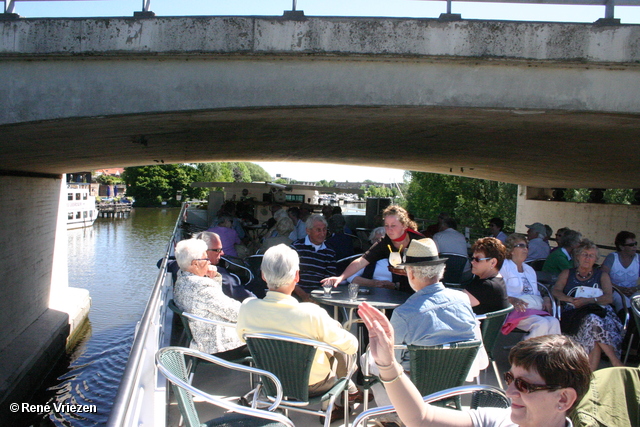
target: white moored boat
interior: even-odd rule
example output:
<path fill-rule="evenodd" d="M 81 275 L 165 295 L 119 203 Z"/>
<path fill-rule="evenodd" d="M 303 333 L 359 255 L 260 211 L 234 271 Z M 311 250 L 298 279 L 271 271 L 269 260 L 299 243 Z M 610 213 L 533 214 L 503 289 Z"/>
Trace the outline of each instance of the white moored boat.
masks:
<path fill-rule="evenodd" d="M 98 214 L 95 202 L 95 196 L 90 195 L 90 184 L 78 183 L 69 183 L 67 186 L 67 229 L 74 229 L 92 226 Z"/>

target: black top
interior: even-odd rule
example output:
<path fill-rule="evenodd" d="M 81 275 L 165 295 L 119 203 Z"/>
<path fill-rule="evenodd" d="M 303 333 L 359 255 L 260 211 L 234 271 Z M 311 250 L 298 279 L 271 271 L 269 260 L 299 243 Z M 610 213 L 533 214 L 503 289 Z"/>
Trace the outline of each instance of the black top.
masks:
<path fill-rule="evenodd" d="M 383 239 L 371 247 L 362 257 L 371 264 L 374 264 L 381 259 L 388 259 L 390 254 L 389 246 L 391 246 L 392 250 L 397 251 L 388 235 L 385 235 Z M 413 289 L 410 287 L 408 279 L 406 276 L 392 274 L 392 281 L 395 283 L 400 283 L 399 291 L 414 293 Z M 421 234 L 409 229 L 406 229 L 410 239 L 411 240 L 425 238 Z M 407 249 L 404 247 L 403 251 Z"/>
<path fill-rule="evenodd" d="M 473 308 L 474 314 L 483 314 L 500 310 L 509 307 L 510 304 L 507 297 L 506 288 L 504 281 L 502 277 L 492 277 L 485 279 L 481 279 L 477 276 L 474 276 L 473 280 L 463 287 L 481 303 Z"/>

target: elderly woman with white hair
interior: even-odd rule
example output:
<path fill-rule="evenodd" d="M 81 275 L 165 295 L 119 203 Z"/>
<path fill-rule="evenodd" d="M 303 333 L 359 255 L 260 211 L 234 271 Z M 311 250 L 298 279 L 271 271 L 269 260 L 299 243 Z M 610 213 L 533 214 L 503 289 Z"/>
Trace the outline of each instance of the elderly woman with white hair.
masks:
<path fill-rule="evenodd" d="M 175 256 L 180 269 L 174 289 L 174 300 L 177 307 L 186 312 L 205 318 L 233 323 L 237 322 L 239 308 L 241 303 L 223 294 L 221 277 L 211 264 L 207 254 L 207 245 L 203 240 L 195 239 L 189 239 L 178 242 L 175 249 Z M 192 348 L 229 360 L 243 357 L 249 354 L 243 342 L 238 339 L 234 328 L 228 328 L 189 319 L 190 328 L 193 336 Z"/>
<path fill-rule="evenodd" d="M 266 237 L 261 245 L 260 252 L 263 253 L 268 249 L 273 246 L 280 244 L 289 245 L 294 241 L 289 237 L 292 231 L 294 231 L 295 227 L 293 221 L 286 214 L 278 220 L 274 227 L 276 234 L 269 237 Z M 280 212 L 285 212 L 281 210 Z"/>
<path fill-rule="evenodd" d="M 347 279 L 348 282 L 358 284 L 362 286 L 387 288 L 388 289 L 393 289 L 397 286 L 392 280 L 392 274 L 388 267 L 389 267 L 389 263 L 388 258 L 383 258 L 374 263 L 372 263 L 363 268 Z M 372 245 L 376 244 L 384 238 L 386 232 L 384 226 L 373 229 L 369 236 L 369 240 Z"/>

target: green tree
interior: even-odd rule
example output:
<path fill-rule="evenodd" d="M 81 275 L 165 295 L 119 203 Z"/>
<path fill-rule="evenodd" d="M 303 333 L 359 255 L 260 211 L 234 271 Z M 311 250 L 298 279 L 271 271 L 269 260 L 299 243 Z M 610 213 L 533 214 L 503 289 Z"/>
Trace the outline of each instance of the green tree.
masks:
<path fill-rule="evenodd" d="M 167 165 L 157 165 L 124 168 L 123 178 L 127 186 L 127 195 L 135 198 L 135 206 L 160 206 L 164 200 L 171 206 L 176 206 L 181 203 L 175 199 L 179 190 L 182 194 L 183 198 L 196 199 L 202 198 L 208 190 L 201 188 L 195 188 L 190 186 L 197 176 L 197 170 L 194 166 L 181 164 Z"/>
<path fill-rule="evenodd" d="M 110 175 L 102 174 L 95 178 L 95 181 L 101 184 L 106 185 L 111 185 L 118 184 L 123 182 L 123 179 L 120 177 Z"/>
<path fill-rule="evenodd" d="M 488 220 L 493 217 L 499 217 L 503 219 L 507 230 L 514 228 L 515 224 L 517 189 L 516 185 L 487 180 L 412 171 L 406 195 L 407 201 L 406 208 L 417 217 L 434 220 L 440 212 L 447 212 L 459 221 L 460 225 L 480 229 L 486 228 Z"/>
<path fill-rule="evenodd" d="M 269 173 L 260 166 L 254 163 L 246 162 L 245 164 L 250 173 L 251 182 L 262 182 L 271 181 L 272 179 Z"/>

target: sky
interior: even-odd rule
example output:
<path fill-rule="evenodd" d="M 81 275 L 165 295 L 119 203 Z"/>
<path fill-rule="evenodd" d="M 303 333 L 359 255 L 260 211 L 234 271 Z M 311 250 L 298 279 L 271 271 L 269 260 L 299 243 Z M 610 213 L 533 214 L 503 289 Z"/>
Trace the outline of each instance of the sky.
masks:
<path fill-rule="evenodd" d="M 261 166 L 270 174 L 274 177 L 278 174 L 281 174 L 283 178 L 290 178 L 300 181 L 307 181 L 334 180 L 338 182 L 360 182 L 369 179 L 376 182 L 391 183 L 403 183 L 404 170 L 342 165 L 315 163 L 270 162 L 254 162 Z"/>
<path fill-rule="evenodd" d="M 463 19 L 483 19 L 568 22 L 593 22 L 604 17 L 605 6 L 519 4 L 453 1 L 451 13 L 460 13 Z M 436 18 L 446 11 L 446 1 L 394 0 L 297 0 L 297 10 L 303 10 L 306 16 L 362 16 Z M 238 0 L 232 1 L 210 0 L 150 0 L 150 9 L 158 16 L 183 16 L 196 15 L 281 16 L 284 10 L 292 10 L 292 0 Z M 79 17 L 132 16 L 134 11 L 142 11 L 142 0 L 64 1 L 27 1 L 17 0 L 14 12 L 26 18 L 47 17 Z M 362 181 L 368 179 L 380 182 L 402 182 L 404 171 L 400 170 L 349 166 L 300 163 L 272 163 L 260 162 L 259 164 L 272 175 L 278 174 L 301 181 L 317 181 L 323 179 L 341 181 Z M 614 17 L 620 19 L 623 24 L 640 24 L 640 6 L 616 6 Z"/>
<path fill-rule="evenodd" d="M 453 1 L 452 12 L 461 14 L 463 19 L 487 19 L 537 21 L 592 22 L 604 16 L 604 6 L 587 6 L 461 2 Z M 302 10 L 308 16 L 373 16 L 435 18 L 446 11 L 446 1 L 394 0 L 297 0 L 297 10 Z M 150 0 L 150 10 L 159 16 L 218 15 L 270 15 L 281 16 L 284 10 L 292 10 L 292 0 L 237 0 L 233 1 L 211 0 Z M 66 1 L 27 1 L 17 0 L 14 12 L 24 17 L 87 17 L 110 16 L 132 16 L 133 12 L 142 10 L 142 0 Z M 640 23 L 640 6 L 615 6 L 615 18 L 620 18 L 622 23 Z"/>

